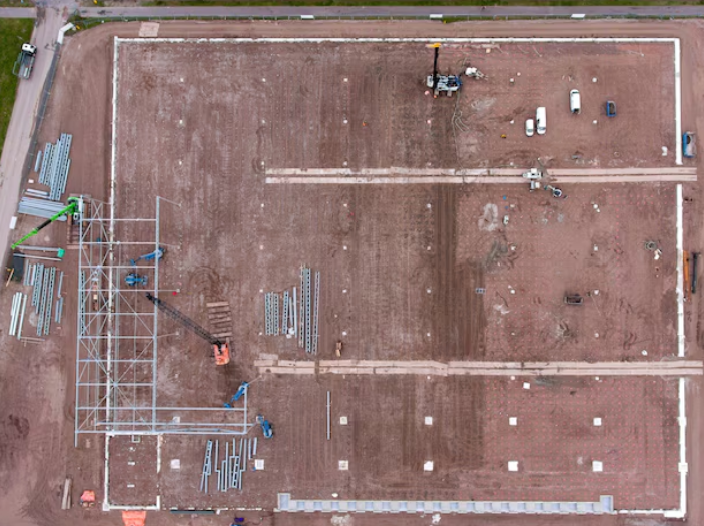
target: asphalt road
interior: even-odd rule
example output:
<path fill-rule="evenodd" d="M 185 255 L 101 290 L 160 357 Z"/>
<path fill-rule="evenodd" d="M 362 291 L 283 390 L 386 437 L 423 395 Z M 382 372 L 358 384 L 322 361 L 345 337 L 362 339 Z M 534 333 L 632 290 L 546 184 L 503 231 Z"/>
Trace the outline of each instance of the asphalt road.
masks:
<path fill-rule="evenodd" d="M 22 170 L 29 147 L 43 85 L 52 60 L 55 44 L 59 29 L 64 24 L 65 12 L 57 8 L 41 9 L 30 41 L 38 47 L 33 73 L 29 80 L 20 80 L 12 115 L 0 161 L 0 255 L 4 263 L 10 238 L 19 237 L 19 231 L 9 230 L 11 219 L 16 212 L 19 198 Z"/>
<path fill-rule="evenodd" d="M 145 17 L 275 17 L 281 18 L 306 16 L 323 17 L 427 17 L 440 14 L 446 17 L 465 16 L 500 17 L 535 17 L 568 16 L 575 14 L 604 17 L 613 16 L 674 17 L 704 16 L 704 6 L 663 6 L 641 7 L 615 5 L 592 7 L 535 7 L 515 6 L 493 7 L 408 6 L 340 7 L 290 7 L 286 6 L 266 7 L 196 7 L 192 6 L 172 7 L 80 8 L 80 14 L 85 17 L 98 18 Z"/>
<path fill-rule="evenodd" d="M 33 8 L 0 8 L 0 18 L 35 18 L 36 14 L 36 10 Z"/>
<path fill-rule="evenodd" d="M 697 5 L 679 6 L 621 6 L 616 5 L 591 7 L 511 6 L 490 7 L 414 6 L 332 7 L 306 7 L 286 6 L 264 7 L 198 7 L 194 6 L 174 7 L 130 7 L 120 8 L 88 7 L 79 9 L 81 15 L 90 18 L 109 18 L 142 17 L 152 18 L 165 17 L 276 17 L 280 18 L 305 16 L 322 17 L 417 17 L 422 18 L 440 14 L 446 17 L 560 17 L 582 14 L 592 17 L 627 16 L 652 17 L 685 17 L 704 16 L 704 6 Z M 35 18 L 35 8 L 0 8 L 0 18 Z M 44 2 L 51 6 L 54 2 Z"/>

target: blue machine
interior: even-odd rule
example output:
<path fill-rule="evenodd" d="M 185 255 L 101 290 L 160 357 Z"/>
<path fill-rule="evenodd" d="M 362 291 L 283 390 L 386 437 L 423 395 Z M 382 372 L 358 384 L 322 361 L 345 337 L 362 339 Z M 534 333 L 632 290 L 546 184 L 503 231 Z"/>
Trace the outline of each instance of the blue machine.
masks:
<path fill-rule="evenodd" d="M 614 101 L 607 101 L 606 104 L 606 113 L 607 117 L 615 117 L 617 114 L 616 109 L 616 105 Z"/>
<path fill-rule="evenodd" d="M 261 415 L 257 415 L 256 419 L 262 430 L 264 438 L 269 439 L 273 437 L 273 431 L 271 426 L 269 422 Z"/>
<path fill-rule="evenodd" d="M 248 382 L 243 382 L 240 386 L 236 392 L 232 397 L 229 402 L 224 404 L 224 408 L 232 408 L 234 403 L 240 399 L 247 391 L 249 384 Z"/>
<path fill-rule="evenodd" d="M 141 260 L 149 261 L 154 259 L 159 260 L 163 258 L 166 250 L 162 247 L 158 247 L 155 251 L 140 256 L 136 259 L 131 259 L 129 263 L 133 266 L 136 266 L 136 263 Z"/>
<path fill-rule="evenodd" d="M 137 285 L 142 285 L 140 286 L 146 287 L 148 283 L 148 275 L 140 276 L 135 273 L 130 273 L 125 277 L 125 281 L 128 286 L 133 287 Z"/>

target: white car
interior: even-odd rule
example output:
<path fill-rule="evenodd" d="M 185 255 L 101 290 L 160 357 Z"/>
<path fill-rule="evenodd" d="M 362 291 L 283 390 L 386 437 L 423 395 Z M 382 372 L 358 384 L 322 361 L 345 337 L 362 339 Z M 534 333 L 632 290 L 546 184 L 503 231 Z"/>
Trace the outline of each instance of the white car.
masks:
<path fill-rule="evenodd" d="M 530 137 L 534 135 L 534 120 L 530 118 L 526 120 L 525 125 L 525 132 L 528 137 Z"/>

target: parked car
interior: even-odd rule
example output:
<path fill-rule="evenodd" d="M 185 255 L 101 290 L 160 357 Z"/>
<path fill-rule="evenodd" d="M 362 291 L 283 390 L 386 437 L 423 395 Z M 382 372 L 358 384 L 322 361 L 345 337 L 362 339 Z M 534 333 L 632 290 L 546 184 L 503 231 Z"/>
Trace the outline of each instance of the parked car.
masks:
<path fill-rule="evenodd" d="M 534 120 L 530 118 L 526 120 L 525 125 L 525 132 L 528 137 L 530 137 L 534 135 Z"/>
<path fill-rule="evenodd" d="M 579 90 L 574 89 L 570 91 L 570 109 L 573 114 L 577 114 L 581 113 L 581 98 Z"/>

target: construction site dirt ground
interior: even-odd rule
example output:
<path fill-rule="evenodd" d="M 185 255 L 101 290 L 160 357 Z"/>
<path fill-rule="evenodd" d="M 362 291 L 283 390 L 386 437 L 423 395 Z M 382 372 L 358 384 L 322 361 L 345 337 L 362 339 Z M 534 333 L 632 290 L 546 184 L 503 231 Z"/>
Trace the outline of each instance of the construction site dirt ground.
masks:
<path fill-rule="evenodd" d="M 299 267 L 304 263 L 321 272 L 319 358 L 332 358 L 335 341 L 342 340 L 347 358 L 414 360 L 628 360 L 672 357 L 676 352 L 674 185 L 566 185 L 567 200 L 528 191 L 528 185 L 351 187 L 269 185 L 262 176 L 267 168 L 316 167 L 457 166 L 451 123 L 454 101 L 427 97 L 421 82 L 432 54 L 422 45 L 318 44 L 314 53 L 304 44 L 119 43 L 116 131 L 116 214 L 121 218 L 154 217 L 156 195 L 169 200 L 160 208 L 159 239 L 169 250 L 159 269 L 159 284 L 171 304 L 207 326 L 206 303 L 228 301 L 232 314 L 233 364 L 223 369 L 214 368 L 207 345 L 161 317 L 160 338 L 158 399 L 190 407 L 219 407 L 243 380 L 253 379 L 252 362 L 263 355 L 307 359 L 293 339 L 264 336 L 263 291 L 289 289 L 298 284 Z M 527 437 L 517 433 L 513 445 L 501 443 L 509 415 L 507 385 L 500 381 L 447 379 L 425 394 L 417 379 L 354 379 L 332 379 L 331 393 L 350 392 L 340 403 L 356 414 L 347 439 L 324 448 L 312 435 L 314 393 L 325 379 L 260 381 L 250 390 L 250 405 L 276 423 L 277 441 L 261 445 L 263 456 L 273 455 L 265 472 L 247 477 L 242 503 L 274 507 L 275 486 L 313 498 L 335 486 L 347 498 L 455 498 L 483 500 L 598 500 L 598 494 L 614 494 L 618 508 L 677 506 L 676 391 L 658 393 L 638 420 L 658 424 L 613 432 L 611 447 L 597 433 L 583 451 L 591 420 L 583 412 L 563 430 L 557 416 L 536 415 Z M 205 441 L 189 439 L 189 455 L 180 440 L 178 483 L 160 484 L 165 505 L 190 506 L 227 505 L 230 495 L 200 496 L 195 491 Z M 660 143 L 672 144 L 673 104 L 652 96 L 661 124 L 620 143 L 623 162 L 662 162 Z M 538 413 L 547 406 L 571 416 L 570 402 L 585 409 L 613 396 L 604 385 L 569 379 L 557 389 L 545 388 L 545 401 L 526 405 Z M 588 115 L 574 116 L 559 106 L 560 90 L 542 90 L 555 98 L 545 103 L 554 116 L 543 152 L 571 152 L 568 118 L 576 118 L 591 131 Z M 530 71 L 545 70 L 559 76 L 560 68 L 542 65 L 540 53 L 532 54 L 523 85 L 493 91 L 496 105 L 511 106 L 536 96 Z M 621 86 L 618 48 L 607 45 L 603 86 Z M 499 155 L 488 132 L 481 141 L 470 132 L 458 139 L 458 149 Z M 578 45 L 540 48 L 563 63 L 564 71 L 580 77 L 571 67 Z M 115 235 L 122 240 L 144 240 L 151 223 L 119 224 Z M 619 399 L 642 400 L 642 381 L 618 381 Z M 586 474 L 599 454 L 613 458 L 612 476 Z M 438 413 L 442 433 L 423 432 L 420 415 Z M 505 472 L 511 454 L 523 456 L 524 480 Z M 635 408 L 613 406 L 602 411 L 625 425 Z M 672 46 L 654 45 L 643 54 L 671 62 Z M 586 305 L 576 308 L 562 303 L 566 293 L 590 294 Z M 348 472 L 336 472 L 336 461 L 347 457 L 363 461 Z M 657 261 L 642 245 L 649 239 L 657 240 L 664 255 Z M 492 130 L 499 118 L 473 116 L 476 128 Z M 422 477 L 423 460 L 435 460 L 436 475 Z M 474 87 L 492 90 L 490 81 L 465 87 L 472 99 Z M 505 154 L 488 165 L 504 165 L 516 157 Z M 542 429 L 548 419 L 557 434 L 553 440 Z M 643 439 L 621 450 L 631 432 Z M 479 66 L 490 71 L 500 51 Z M 513 141 L 528 141 L 519 125 Z M 647 160 L 646 143 L 658 144 Z M 405 64 L 402 72 L 388 69 L 392 64 Z M 626 64 L 639 55 L 623 52 Z M 514 447 L 520 443 L 532 445 L 521 453 Z M 588 45 L 584 56 L 600 48 Z"/>
<path fill-rule="evenodd" d="M 366 71 L 334 73 L 337 82 L 346 76 L 357 101 L 305 79 L 324 69 L 324 57 L 295 46 L 296 59 L 221 53 L 222 65 L 164 57 L 180 47 L 172 44 L 134 51 L 135 59 L 120 65 L 117 210 L 121 217 L 153 217 L 156 194 L 178 202 L 182 207 L 162 206 L 161 229 L 168 252 L 159 273 L 162 287 L 180 292 L 165 299 L 206 325 L 205 303 L 227 300 L 233 311 L 233 364 L 216 370 L 202 341 L 190 335 L 164 337 L 160 347 L 159 396 L 171 404 L 221 406 L 243 379 L 254 377 L 253 360 L 260 356 L 306 359 L 291 340 L 263 336 L 263 290 L 280 291 L 298 284 L 298 268 L 303 262 L 322 272 L 320 357 L 331 357 L 335 342 L 345 331 L 345 358 L 532 360 L 655 360 L 675 354 L 674 185 L 563 186 L 570 198 L 560 201 L 522 186 L 311 187 L 263 184 L 266 167 L 384 167 L 497 166 L 509 160 L 528 166 L 541 154 L 555 152 L 550 166 L 576 166 L 571 157 L 577 150 L 593 166 L 673 166 L 672 150 L 663 159 L 661 147 L 674 142 L 671 46 L 649 47 L 643 56 L 623 52 L 623 60 L 648 60 L 666 73 L 633 83 L 643 94 L 614 98 L 646 100 L 656 111 L 654 127 L 638 112 L 626 126 L 634 138 L 624 142 L 617 157 L 600 147 L 601 134 L 585 145 L 568 141 L 573 117 L 592 127 L 590 114 L 569 115 L 567 97 L 571 85 L 551 65 L 548 107 L 548 135 L 529 139 L 522 134 L 522 123 L 539 103 L 528 94 L 525 109 L 514 98 L 502 115 L 516 115 L 507 139 L 500 140 L 504 122 L 489 123 L 477 139 L 490 155 L 473 157 L 470 136 L 461 137 L 458 158 L 451 127 L 456 100 L 423 96 L 423 79 L 433 58 L 424 45 L 401 61 L 356 52 L 357 63 L 382 70 L 371 82 Z M 675 507 L 678 501 L 676 391 L 672 380 L 568 378 L 524 390 L 523 379 L 439 378 L 273 377 L 260 378 L 250 391 L 250 410 L 264 412 L 275 425 L 275 439 L 258 443 L 265 471 L 245 474 L 245 493 L 205 497 L 197 492 L 204 439 L 168 436 L 162 445 L 162 469 L 157 483 L 165 505 L 261 505 L 270 510 L 277 491 L 290 491 L 293 498 L 326 497 L 334 491 L 349 498 L 597 499 L 599 494 L 614 494 L 616 507 Z M 41 349 L 48 358 L 26 367 L 27 349 L 2 342 L 11 352 L 3 356 L 3 451 L 0 507 L 15 524 L 111 524 L 118 518 L 75 509 L 61 516 L 57 491 L 67 474 L 78 488 L 102 489 L 103 437 L 83 435 L 73 449 L 73 379 L 75 329 L 68 324 Z M 113 31 L 137 37 L 138 23 L 112 28 L 105 26 L 71 38 L 65 47 L 40 144 L 68 131 L 75 137 L 69 190 L 108 199 Z M 684 27 L 692 49 L 684 54 L 694 83 L 701 34 L 694 24 L 624 25 L 619 31 L 672 37 Z M 600 87 L 608 75 L 580 77 L 583 102 L 612 96 Z M 699 357 L 697 298 L 688 307 L 688 357 Z M 564 292 L 601 291 L 576 312 L 561 305 Z M 686 215 L 688 234 L 698 225 L 698 185 L 685 190 L 694 201 Z M 325 391 L 333 392 L 333 435 L 325 441 Z M 659 242 L 664 256 L 656 262 L 642 247 L 645 238 Z M 694 434 L 701 436 L 697 412 L 698 382 L 691 381 Z M 265 513 L 264 523 L 293 524 L 298 518 Z M 602 116 L 597 125 L 609 142 L 621 142 L 625 130 L 610 135 Z M 192 520 L 155 515 L 148 524 L 188 523 Z M 66 239 L 61 227 L 50 227 L 46 244 Z M 489 76 L 496 49 L 476 64 Z M 585 32 L 610 36 L 615 28 L 604 23 Z M 493 524 L 498 518 L 461 518 L 461 524 Z M 277 25 L 280 34 L 300 36 L 300 26 Z M 351 524 L 383 523 L 384 518 L 353 517 Z M 343 103 L 350 103 L 347 128 L 339 121 Z M 617 518 L 584 519 L 585 524 L 615 524 Z M 508 474 L 505 461 L 518 459 L 521 471 Z M 603 460 L 605 473 L 591 473 L 591 460 Z M 337 52 L 348 71 L 354 52 Z M 176 332 L 175 323 L 162 321 L 160 334 Z M 421 464 L 433 459 L 436 471 L 424 476 Z M 423 26 L 415 34 L 438 34 L 435 26 Z M 335 469 L 342 458 L 351 462 L 347 473 Z M 76 255 L 70 252 L 63 265 L 75 269 Z M 153 492 L 154 480 L 132 478 Z M 180 471 L 168 467 L 173 458 L 181 459 Z M 695 450 L 690 473 L 701 463 Z M 423 425 L 424 416 L 434 416 L 434 426 Z M 181 34 L 191 31 L 178 23 L 172 27 Z M 338 425 L 340 415 L 349 417 L 348 427 Z M 592 426 L 596 416 L 604 418 L 603 427 Z M 518 24 L 501 28 L 515 35 Z M 545 143 L 531 151 L 531 139 Z M 224 524 L 223 517 L 202 524 Z M 378 36 L 376 25 L 365 34 Z M 114 495 L 129 502 L 129 493 Z"/>

